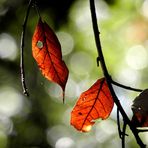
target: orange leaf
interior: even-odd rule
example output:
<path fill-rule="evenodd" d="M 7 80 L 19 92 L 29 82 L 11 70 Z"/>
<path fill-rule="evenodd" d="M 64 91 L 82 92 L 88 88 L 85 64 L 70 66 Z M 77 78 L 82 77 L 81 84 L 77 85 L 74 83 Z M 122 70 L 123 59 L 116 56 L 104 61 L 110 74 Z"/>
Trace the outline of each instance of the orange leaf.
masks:
<path fill-rule="evenodd" d="M 52 81 L 60 85 L 63 90 L 63 102 L 64 100 L 64 96 L 65 86 L 68 78 L 68 74 L 69 72 L 67 67 L 66 66 L 66 65 L 62 59 L 61 46 L 58 40 L 58 39 L 53 31 L 48 25 L 46 22 L 42 22 L 41 18 L 40 18 L 35 30 L 32 40 L 32 50 L 33 56 L 37 63 L 43 75 L 50 81 Z"/>
<path fill-rule="evenodd" d="M 88 132 L 91 128 L 93 124 L 94 124 L 96 119 L 100 118 L 105 119 L 109 116 L 112 110 L 114 103 L 114 102 L 107 84 L 105 80 L 105 78 L 101 78 L 95 83 L 86 91 L 82 93 L 75 106 L 71 113 L 71 125 L 72 125 L 78 130 L 84 132 Z"/>
<path fill-rule="evenodd" d="M 133 115 L 132 119 L 132 123 L 137 127 L 148 127 L 148 98 L 147 100 L 148 96 L 148 89 L 145 89 L 140 95 L 136 97 L 132 106 Z"/>

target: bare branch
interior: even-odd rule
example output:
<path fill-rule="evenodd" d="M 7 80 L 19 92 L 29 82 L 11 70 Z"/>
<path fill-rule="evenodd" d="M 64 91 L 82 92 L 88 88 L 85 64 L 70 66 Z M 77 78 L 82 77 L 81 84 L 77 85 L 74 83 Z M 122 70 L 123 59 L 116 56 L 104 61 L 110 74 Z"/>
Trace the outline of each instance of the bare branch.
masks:
<path fill-rule="evenodd" d="M 92 21 L 93 28 L 95 39 L 97 49 L 98 53 L 98 58 L 99 56 L 101 66 L 105 77 L 109 88 L 115 103 L 117 106 L 124 120 L 129 126 L 135 137 L 140 147 L 144 148 L 147 146 L 145 145 L 144 145 L 138 134 L 138 131 L 137 130 L 131 122 L 121 105 L 119 101 L 111 84 L 111 81 L 110 76 L 106 67 L 105 61 L 104 58 L 102 51 L 99 35 L 100 33 L 98 27 L 96 15 L 95 8 L 94 0 L 90 0 L 90 6 Z"/>
<path fill-rule="evenodd" d="M 126 125 L 127 125 L 125 121 L 124 122 L 123 126 L 122 139 L 122 148 L 125 148 L 125 136 L 127 136 L 126 131 Z"/>
<path fill-rule="evenodd" d="M 120 121 L 119 110 L 117 106 L 117 120 L 118 130 L 119 136 L 122 140 L 122 133 L 120 125 Z"/>
<path fill-rule="evenodd" d="M 138 92 L 142 92 L 144 90 L 141 89 L 133 88 L 119 83 L 113 80 L 112 79 L 112 84 L 113 84 L 119 87 L 129 90 Z"/>
<path fill-rule="evenodd" d="M 139 134 L 141 132 L 148 132 L 148 129 L 138 129 Z"/>
<path fill-rule="evenodd" d="M 29 15 L 30 9 L 34 0 L 30 0 L 28 6 L 25 18 L 24 17 L 24 22 L 22 27 L 23 27 L 22 33 L 21 36 L 21 43 L 20 58 L 20 66 L 21 76 L 21 80 L 23 92 L 26 96 L 29 96 L 29 94 L 26 86 L 25 77 L 24 61 L 24 44 L 26 29 L 27 23 Z"/>

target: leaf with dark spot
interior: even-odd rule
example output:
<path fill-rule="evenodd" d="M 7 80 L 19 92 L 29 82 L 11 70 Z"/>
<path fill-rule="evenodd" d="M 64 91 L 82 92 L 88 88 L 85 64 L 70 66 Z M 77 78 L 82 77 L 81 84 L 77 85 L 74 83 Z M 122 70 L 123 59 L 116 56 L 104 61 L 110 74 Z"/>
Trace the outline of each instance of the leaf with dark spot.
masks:
<path fill-rule="evenodd" d="M 71 125 L 72 125 L 78 130 L 84 132 L 88 132 L 91 128 L 93 124 L 94 124 L 96 119 L 100 118 L 105 119 L 109 116 L 112 110 L 114 103 L 114 102 L 107 84 L 105 78 L 101 78 L 95 83 L 86 91 L 82 93 L 76 104 L 71 113 Z"/>
<path fill-rule="evenodd" d="M 41 18 L 40 18 L 35 30 L 32 40 L 32 50 L 33 56 L 37 63 L 43 75 L 50 81 L 52 81 L 60 85 L 63 90 L 63 101 L 64 99 L 64 93 L 66 84 L 68 77 L 69 72 L 67 67 L 65 63 L 62 59 L 61 46 L 58 40 L 58 39 L 53 31 L 48 25 L 46 22 L 42 22 Z"/>

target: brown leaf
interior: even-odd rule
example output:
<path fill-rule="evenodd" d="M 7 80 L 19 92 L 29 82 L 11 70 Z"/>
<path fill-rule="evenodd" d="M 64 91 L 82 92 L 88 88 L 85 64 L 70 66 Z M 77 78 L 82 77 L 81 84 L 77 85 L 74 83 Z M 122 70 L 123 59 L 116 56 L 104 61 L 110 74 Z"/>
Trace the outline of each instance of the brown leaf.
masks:
<path fill-rule="evenodd" d="M 71 125 L 72 125 L 78 130 L 84 132 L 88 132 L 91 128 L 93 124 L 94 124 L 96 119 L 100 118 L 105 119 L 109 116 L 112 110 L 114 103 L 114 102 L 107 84 L 104 77 L 103 79 L 100 79 L 95 83 L 86 91 L 82 93 L 76 104 L 71 113 Z"/>
<path fill-rule="evenodd" d="M 51 28 L 50 28 L 46 22 L 42 22 L 41 18 L 40 18 L 35 30 L 32 40 L 32 52 L 33 56 L 37 63 L 43 75 L 50 81 L 52 81 L 60 85 L 63 90 L 63 94 L 65 90 L 65 86 L 67 81 L 69 72 L 67 67 L 65 63 L 62 59 L 61 46 L 55 34 Z M 63 95 L 63 101 L 64 99 L 64 95 Z"/>
<path fill-rule="evenodd" d="M 132 119 L 132 123 L 137 127 L 148 127 L 148 89 L 147 89 L 143 91 L 140 95 L 136 97 L 132 106 L 133 115 Z"/>

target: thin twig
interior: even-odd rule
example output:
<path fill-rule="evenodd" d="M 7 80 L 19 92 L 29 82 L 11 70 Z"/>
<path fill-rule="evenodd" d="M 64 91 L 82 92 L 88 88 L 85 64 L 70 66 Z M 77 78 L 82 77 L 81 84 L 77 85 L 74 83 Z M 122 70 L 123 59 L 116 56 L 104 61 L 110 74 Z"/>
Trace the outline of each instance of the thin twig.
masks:
<path fill-rule="evenodd" d="M 22 26 L 23 28 L 21 36 L 21 44 L 20 59 L 20 66 L 21 76 L 21 80 L 23 92 L 26 96 L 29 96 L 29 94 L 26 86 L 25 77 L 24 62 L 24 44 L 25 40 L 24 42 L 25 38 L 26 28 L 29 14 L 30 10 L 31 7 L 34 0 L 30 0 L 28 6 L 25 18 L 24 17 L 24 22 Z"/>
<path fill-rule="evenodd" d="M 148 129 L 138 129 L 139 134 L 141 132 L 148 132 Z"/>
<path fill-rule="evenodd" d="M 95 8 L 94 0 L 90 0 L 90 6 L 92 21 L 93 28 L 95 39 L 97 49 L 98 53 L 98 58 L 99 56 L 101 66 L 109 88 L 115 103 L 119 109 L 120 112 L 123 117 L 124 121 L 128 124 L 136 139 L 138 144 L 139 144 L 140 147 L 144 148 L 147 146 L 145 145 L 144 145 L 138 134 L 138 132 L 136 128 L 134 127 L 124 110 L 121 105 L 119 101 L 111 84 L 110 77 L 110 76 L 106 67 L 105 61 L 104 58 L 102 51 L 99 35 L 100 34 L 99 31 L 97 21 L 96 15 Z"/>
<path fill-rule="evenodd" d="M 117 86 L 125 89 L 134 91 L 138 92 L 142 92 L 144 90 L 140 89 L 139 89 L 127 86 L 119 83 L 113 80 L 112 79 L 112 84 L 116 85 Z"/>
<path fill-rule="evenodd" d="M 123 130 L 121 130 L 120 122 L 120 118 L 119 114 L 120 116 L 119 112 L 120 114 L 118 107 L 117 109 L 117 120 L 118 130 L 119 136 L 122 141 L 122 146 L 123 144 L 122 148 L 124 148 L 125 147 L 123 143 L 124 143 L 125 139 L 125 136 L 129 136 L 126 134 L 126 124 L 124 121 Z"/>
<path fill-rule="evenodd" d="M 125 148 L 125 136 L 127 135 L 126 132 L 126 125 L 127 125 L 125 121 L 124 121 L 123 125 L 122 138 L 122 148 Z"/>
<path fill-rule="evenodd" d="M 117 106 L 117 120 L 118 130 L 119 136 L 122 140 L 122 133 L 120 125 L 120 121 L 119 110 Z"/>
<path fill-rule="evenodd" d="M 35 8 L 39 17 L 40 19 L 41 17 L 38 5 L 37 6 L 37 2 L 36 0 L 33 4 L 33 5 Z"/>

